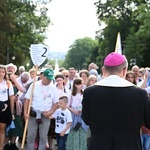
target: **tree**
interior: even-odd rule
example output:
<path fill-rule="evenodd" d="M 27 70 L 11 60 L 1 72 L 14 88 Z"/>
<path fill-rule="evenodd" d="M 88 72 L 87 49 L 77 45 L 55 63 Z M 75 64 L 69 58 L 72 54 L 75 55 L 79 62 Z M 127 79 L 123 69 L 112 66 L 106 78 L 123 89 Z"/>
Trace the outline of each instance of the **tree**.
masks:
<path fill-rule="evenodd" d="M 75 40 L 75 41 L 69 48 L 69 50 L 66 56 L 66 58 L 63 64 L 63 67 L 67 68 L 72 67 L 74 67 L 79 70 L 84 68 L 86 69 L 88 65 L 87 62 L 87 60 L 90 61 L 86 58 L 88 58 L 90 53 L 94 50 L 97 45 L 97 42 L 94 40 L 88 37 L 84 37 L 86 38 L 80 39 Z"/>
<path fill-rule="evenodd" d="M 113 0 L 109 0 L 105 3 L 102 3 L 101 0 L 98 2 L 94 4 L 97 6 L 97 10 L 98 18 L 100 21 L 100 23 L 103 22 L 107 25 L 106 27 L 101 33 L 99 38 L 101 39 L 100 41 L 102 42 L 102 39 L 105 40 L 105 46 L 107 46 L 103 49 L 109 53 L 113 51 L 114 51 L 116 42 L 117 34 L 119 31 L 121 34 L 122 41 L 124 41 L 126 37 L 129 33 L 130 28 L 132 25 L 133 24 L 131 18 L 132 14 L 131 1 L 119 0 L 117 1 Z"/>
<path fill-rule="evenodd" d="M 100 32 L 98 36 L 100 45 L 99 52 L 100 52 L 102 57 L 104 58 L 107 54 L 113 51 L 114 51 L 116 42 L 117 33 L 120 32 L 121 34 L 122 43 L 123 47 L 123 53 L 128 56 L 126 57 L 130 60 L 133 56 L 134 55 L 138 56 L 136 57 L 138 64 L 146 64 L 146 62 L 143 58 L 147 56 L 147 49 L 149 48 L 148 43 L 148 42 L 141 42 L 145 44 L 142 45 L 138 44 L 135 45 L 135 40 L 139 42 L 140 44 L 141 38 L 142 38 L 142 41 L 146 41 L 149 40 L 145 37 L 143 37 L 143 39 L 141 35 L 141 31 L 145 31 L 142 33 L 147 35 L 146 30 L 143 30 L 142 24 L 142 20 L 148 15 L 144 16 L 146 10 L 148 14 L 149 12 L 149 2 L 144 0 L 132 0 L 134 1 L 128 0 L 116 0 L 118 1 L 112 0 L 108 0 L 104 3 L 100 0 L 94 4 L 97 6 L 97 13 L 100 24 L 103 22 L 106 24 L 106 28 L 105 28 L 101 31 Z M 141 50 L 141 46 L 143 47 Z M 132 49 L 136 49 L 136 51 L 134 50 Z M 143 49 L 142 54 L 141 51 Z M 149 59 L 148 57 L 147 60 Z"/>
<path fill-rule="evenodd" d="M 131 29 L 131 34 L 127 37 L 126 42 L 126 54 L 129 59 L 135 58 L 136 60 L 137 65 L 145 67 L 150 66 L 150 54 L 149 56 L 150 45 L 149 40 L 150 42 L 150 10 L 148 6 L 149 5 L 143 4 L 137 10 L 138 14 L 137 19 L 138 20 L 140 25 L 138 31 L 135 32 L 135 30 L 133 26 Z"/>
<path fill-rule="evenodd" d="M 13 33 L 15 30 L 14 19 L 16 18 L 11 14 L 13 13 L 7 12 L 7 5 L 5 0 L 1 0 L 0 3 L 0 28 L 1 26 L 0 31 L 0 52 L 1 50 L 0 56 L 1 60 L 0 58 L 0 63 L 5 64 L 6 62 L 6 54 L 7 56 L 6 52 L 8 48 L 7 46 L 8 40 L 8 32 L 11 33 Z"/>
<path fill-rule="evenodd" d="M 35 3 L 27 1 L 21 2 L 18 0 L 19 1 L 15 1 L 3 0 L 1 4 L 0 2 L 2 9 L 3 7 L 3 12 L 0 8 L 0 22 L 1 20 L 3 27 L 4 25 L 4 29 L 0 30 L 0 35 L 4 35 L 0 37 L 4 44 L 0 46 L 0 49 L 2 49 L 3 58 L 4 58 L 0 63 L 7 64 L 5 63 L 10 61 L 16 64 L 17 65 L 23 65 L 30 60 L 29 48 L 31 44 L 43 43 L 45 36 L 42 34 L 45 33 L 48 26 L 50 22 L 50 19 L 46 16 L 47 8 L 42 6 L 38 11 L 37 7 L 38 3 Z M 9 28 L 4 24 L 3 18 L 5 18 L 7 24 L 10 25 Z M 13 56 L 15 56 L 15 60 L 11 60 L 12 56 L 14 58 Z M 11 30 L 8 29 L 10 28 Z"/>

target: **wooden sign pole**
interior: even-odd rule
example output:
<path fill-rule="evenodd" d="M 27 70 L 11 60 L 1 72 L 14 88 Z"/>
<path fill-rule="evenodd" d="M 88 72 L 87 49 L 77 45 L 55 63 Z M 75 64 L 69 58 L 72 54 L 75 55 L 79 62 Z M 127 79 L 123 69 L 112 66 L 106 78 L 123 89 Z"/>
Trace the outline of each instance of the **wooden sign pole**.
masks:
<path fill-rule="evenodd" d="M 31 106 L 33 94 L 34 89 L 36 80 L 36 76 L 38 68 L 38 65 L 36 65 L 36 74 L 35 74 L 33 83 L 31 92 L 30 97 L 30 99 L 28 108 L 28 112 L 27 113 L 29 117 Z M 24 131 L 21 145 L 21 149 L 23 150 L 24 149 L 24 145 L 26 136 L 26 133 L 27 131 L 29 118 L 28 118 L 25 123 Z"/>

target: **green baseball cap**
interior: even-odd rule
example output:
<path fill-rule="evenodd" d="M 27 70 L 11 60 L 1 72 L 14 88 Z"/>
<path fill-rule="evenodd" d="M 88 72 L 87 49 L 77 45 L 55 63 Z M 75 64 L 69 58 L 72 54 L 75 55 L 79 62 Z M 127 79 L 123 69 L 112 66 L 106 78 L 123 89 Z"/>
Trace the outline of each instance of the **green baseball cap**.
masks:
<path fill-rule="evenodd" d="M 44 76 L 47 77 L 48 80 L 54 80 L 54 71 L 50 69 L 46 69 L 43 73 Z"/>

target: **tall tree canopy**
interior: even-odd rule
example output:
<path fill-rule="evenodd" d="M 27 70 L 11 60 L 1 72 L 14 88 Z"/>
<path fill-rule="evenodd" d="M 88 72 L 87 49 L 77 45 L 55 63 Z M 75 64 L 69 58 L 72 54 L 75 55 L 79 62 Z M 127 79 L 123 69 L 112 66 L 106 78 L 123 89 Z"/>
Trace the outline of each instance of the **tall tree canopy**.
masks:
<path fill-rule="evenodd" d="M 142 4 L 137 10 L 139 15 L 138 15 L 136 19 L 137 19 L 140 25 L 139 24 L 139 28 L 136 32 L 135 29 L 135 27 L 133 27 L 130 29 L 131 33 L 126 39 L 125 43 L 126 47 L 125 53 L 128 57 L 129 59 L 136 58 L 137 65 L 144 66 L 146 67 L 147 65 L 149 68 L 150 64 L 150 30 L 150 11 L 149 7 L 145 4 Z"/>
<path fill-rule="evenodd" d="M 0 63 L 3 64 L 9 63 L 10 61 L 13 62 L 18 65 L 25 64 L 29 59 L 30 58 L 29 51 L 30 44 L 42 43 L 44 41 L 45 37 L 43 33 L 45 33 L 50 22 L 50 19 L 47 17 L 46 12 L 47 14 L 47 9 L 44 4 L 43 6 L 42 4 L 35 1 L 34 2 L 30 1 L 23 1 L 15 0 L 17 1 L 11 0 L 1 0 L 0 3 L 0 27 L 1 25 L 0 32 L 0 42 L 1 58 Z"/>
<path fill-rule="evenodd" d="M 103 21 L 106 25 L 106 26 L 101 32 L 100 30 L 99 37 L 98 35 L 100 45 L 99 52 L 102 55 L 99 55 L 97 60 L 99 60 L 103 58 L 109 53 L 113 51 L 114 51 L 116 42 L 117 34 L 119 32 L 121 33 L 123 52 L 127 57 L 130 62 L 130 59 L 135 58 L 138 65 L 141 66 L 147 66 L 149 65 L 150 55 L 148 55 L 148 51 L 150 46 L 150 43 L 146 41 L 148 41 L 150 37 L 149 30 L 149 20 L 150 2 L 145 0 L 108 0 L 104 2 L 100 0 L 94 4 L 97 6 L 97 13 L 100 25 Z"/>
<path fill-rule="evenodd" d="M 70 47 L 68 52 L 66 56 L 66 58 L 62 66 L 66 67 L 64 68 L 74 67 L 79 70 L 84 68 L 87 69 L 88 63 L 92 63 L 90 62 L 92 57 L 91 53 L 92 54 L 94 54 L 94 51 L 98 44 L 98 42 L 97 41 L 92 39 L 88 37 L 84 37 L 86 38 L 80 39 L 75 40 L 75 41 Z"/>

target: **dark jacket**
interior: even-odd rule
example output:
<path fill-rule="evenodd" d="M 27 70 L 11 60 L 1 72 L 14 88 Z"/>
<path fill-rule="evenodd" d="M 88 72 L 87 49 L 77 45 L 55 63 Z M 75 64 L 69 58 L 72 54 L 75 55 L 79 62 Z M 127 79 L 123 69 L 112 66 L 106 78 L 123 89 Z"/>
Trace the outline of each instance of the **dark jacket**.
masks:
<path fill-rule="evenodd" d="M 82 118 L 86 124 L 90 126 L 91 132 L 91 143 L 88 150 L 142 150 L 141 143 L 140 132 L 140 128 L 144 122 L 146 126 L 150 130 L 150 101 L 146 92 L 146 91 L 141 89 L 134 86 L 126 87 L 113 87 L 105 86 L 95 85 L 85 89 L 83 97 L 83 103 Z"/>

